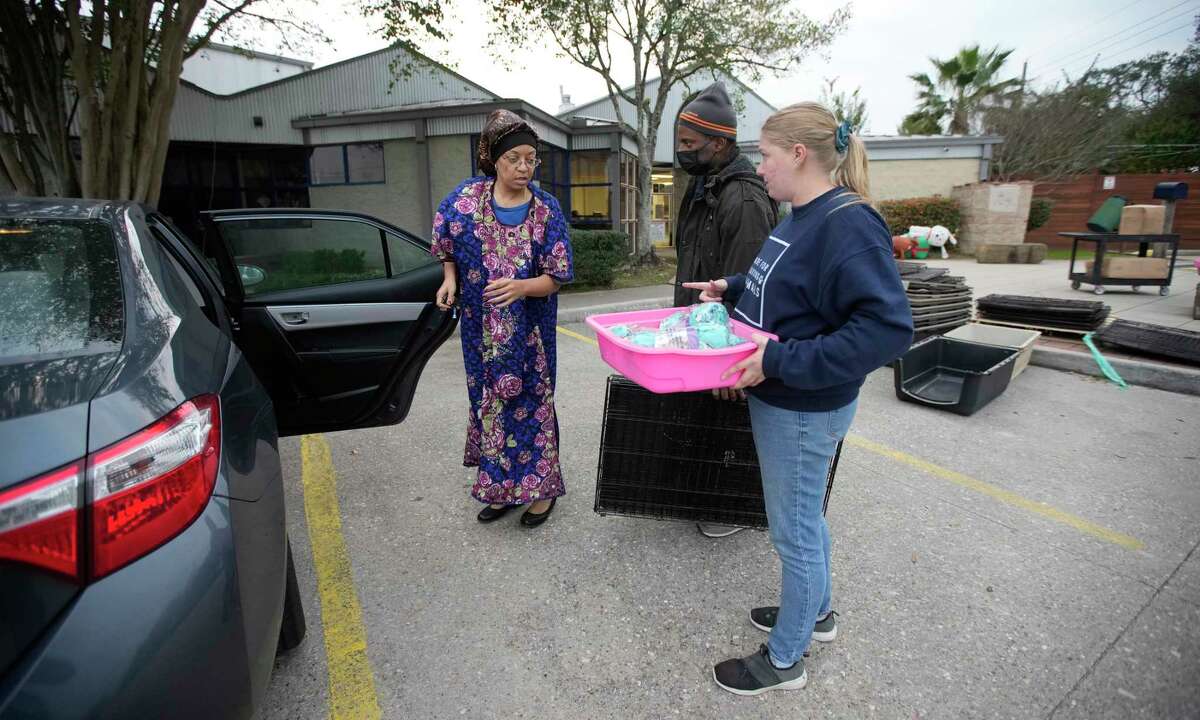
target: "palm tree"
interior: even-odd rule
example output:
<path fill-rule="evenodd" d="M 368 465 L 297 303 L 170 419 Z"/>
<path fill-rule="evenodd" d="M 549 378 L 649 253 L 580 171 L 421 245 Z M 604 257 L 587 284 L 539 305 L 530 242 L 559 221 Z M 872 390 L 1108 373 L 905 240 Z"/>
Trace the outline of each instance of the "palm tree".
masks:
<path fill-rule="evenodd" d="M 1002 99 L 1022 82 L 1018 79 L 997 80 L 1001 69 L 1013 50 L 1000 51 L 998 47 L 984 52 L 977 46 L 961 49 L 956 56 L 946 60 L 930 59 L 936 70 L 936 81 L 924 72 L 909 76 L 919 87 L 918 98 L 921 102 L 918 112 L 937 121 L 938 125 L 948 117 L 949 121 L 947 129 L 949 134 L 966 134 L 970 132 L 972 123 L 983 108 Z"/>

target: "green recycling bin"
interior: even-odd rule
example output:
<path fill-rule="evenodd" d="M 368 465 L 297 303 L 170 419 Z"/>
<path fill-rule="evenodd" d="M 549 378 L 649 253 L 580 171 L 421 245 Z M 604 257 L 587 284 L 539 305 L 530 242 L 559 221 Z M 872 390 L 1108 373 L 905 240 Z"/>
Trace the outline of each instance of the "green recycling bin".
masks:
<path fill-rule="evenodd" d="M 1114 233 L 1119 227 L 1123 208 L 1127 203 L 1125 196 L 1115 195 L 1106 199 L 1100 207 L 1088 221 L 1087 226 L 1089 230 L 1099 233 Z"/>

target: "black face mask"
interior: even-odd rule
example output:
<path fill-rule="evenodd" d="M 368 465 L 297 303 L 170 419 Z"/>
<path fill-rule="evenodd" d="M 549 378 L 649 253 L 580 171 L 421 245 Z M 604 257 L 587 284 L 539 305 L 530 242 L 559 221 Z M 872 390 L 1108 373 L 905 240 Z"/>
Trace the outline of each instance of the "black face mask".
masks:
<path fill-rule="evenodd" d="M 708 142 L 696 149 L 676 152 L 677 160 L 681 168 L 691 175 L 696 176 L 701 176 L 709 174 L 713 158 L 711 154 L 707 160 L 700 160 L 700 151 L 710 146 L 713 140 L 709 140 Z"/>

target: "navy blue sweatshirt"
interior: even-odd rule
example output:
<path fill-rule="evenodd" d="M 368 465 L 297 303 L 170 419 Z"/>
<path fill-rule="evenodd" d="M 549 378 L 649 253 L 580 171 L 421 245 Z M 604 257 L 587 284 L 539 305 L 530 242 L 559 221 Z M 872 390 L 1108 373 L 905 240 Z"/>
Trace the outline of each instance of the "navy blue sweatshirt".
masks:
<path fill-rule="evenodd" d="M 766 380 L 748 391 L 768 404 L 799 411 L 829 411 L 853 402 L 867 374 L 901 356 L 911 344 L 913 332 L 911 311 L 893 258 L 890 233 L 883 219 L 855 195 L 840 186 L 796 209 L 777 226 L 763 246 L 748 273 L 729 277 L 726 298 L 736 302 L 734 318 L 779 336 L 780 340 L 767 343 L 762 364 Z"/>

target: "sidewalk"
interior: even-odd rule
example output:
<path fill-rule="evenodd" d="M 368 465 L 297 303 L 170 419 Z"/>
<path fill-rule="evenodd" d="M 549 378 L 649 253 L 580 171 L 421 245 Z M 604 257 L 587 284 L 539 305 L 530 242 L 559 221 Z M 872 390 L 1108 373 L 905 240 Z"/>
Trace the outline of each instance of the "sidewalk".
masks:
<path fill-rule="evenodd" d="M 1094 295 L 1088 285 L 1077 291 L 1071 289 L 1067 276 L 1068 260 L 1049 260 L 1037 265 L 977 264 L 974 259 L 924 260 L 930 267 L 947 267 L 951 274 L 964 277 L 977 299 L 991 293 L 1090 300 L 1098 300 L 1110 306 L 1114 317 L 1200 332 L 1200 320 L 1192 320 L 1191 313 L 1196 285 L 1200 278 L 1192 267 L 1177 267 L 1169 296 L 1160 296 L 1157 288 L 1144 288 L 1135 294 L 1130 288 L 1110 288 L 1101 296 Z M 588 315 L 671 306 L 673 287 L 665 284 L 639 288 L 560 295 L 559 323 L 581 323 Z M 1167 360 L 1129 354 L 1105 348 L 1101 351 L 1128 383 L 1200 396 L 1200 368 Z M 1044 336 L 1038 341 L 1031 363 L 1045 367 L 1102 377 L 1100 369 L 1080 339 L 1068 336 L 1052 337 Z"/>
<path fill-rule="evenodd" d="M 673 298 L 673 286 L 669 284 L 663 284 L 636 288 L 578 293 L 565 293 L 559 295 L 559 306 L 558 319 L 559 323 L 574 323 L 583 322 L 588 315 L 669 307 Z"/>

